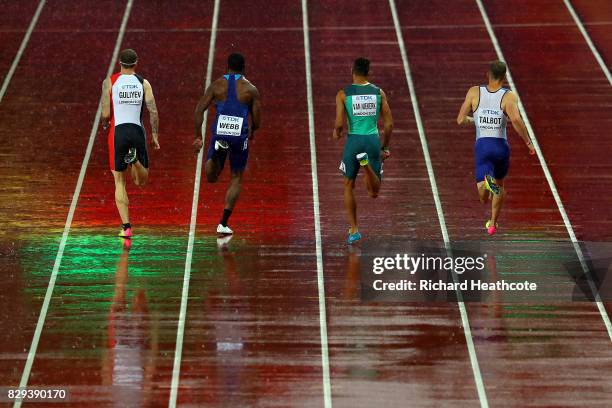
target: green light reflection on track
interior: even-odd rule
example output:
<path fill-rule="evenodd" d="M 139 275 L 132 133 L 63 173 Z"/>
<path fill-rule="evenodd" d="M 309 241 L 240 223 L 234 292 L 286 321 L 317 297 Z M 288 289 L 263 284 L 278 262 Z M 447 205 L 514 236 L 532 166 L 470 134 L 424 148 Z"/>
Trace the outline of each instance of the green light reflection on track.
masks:
<path fill-rule="evenodd" d="M 71 234 L 68 239 L 53 294 L 51 310 L 56 311 L 80 310 L 90 312 L 97 309 L 109 307 L 115 288 L 115 277 L 121 254 L 123 253 L 123 240 L 117 237 L 109 236 L 106 230 L 103 232 L 93 230 Z M 158 231 L 153 230 L 148 233 L 139 235 L 133 239 L 129 257 L 127 290 L 129 300 L 131 292 L 137 289 L 144 289 L 152 300 L 153 306 L 171 302 L 173 308 L 179 302 L 182 289 L 187 241 L 187 234 L 177 234 L 163 235 Z M 31 236 L 21 250 L 21 263 L 28 292 L 32 298 L 43 300 L 58 247 L 58 240 L 56 236 Z M 203 261 L 212 268 L 203 272 L 209 274 L 217 274 L 220 268 L 216 268 L 217 262 L 210 262 L 218 257 L 215 237 L 199 236 L 194 245 L 199 263 Z"/>

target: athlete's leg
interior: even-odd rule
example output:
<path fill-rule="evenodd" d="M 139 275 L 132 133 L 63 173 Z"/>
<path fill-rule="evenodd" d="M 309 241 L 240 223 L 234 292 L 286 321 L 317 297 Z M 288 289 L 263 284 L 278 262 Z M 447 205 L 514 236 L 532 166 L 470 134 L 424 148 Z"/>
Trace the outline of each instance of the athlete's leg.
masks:
<path fill-rule="evenodd" d="M 246 167 L 248 159 L 248 139 L 229 143 L 225 142 L 219 146 L 219 141 L 215 143 L 216 152 L 213 157 L 218 157 L 223 161 L 229 152 L 231 175 L 230 184 L 226 192 L 225 201 L 224 212 L 220 223 L 221 227 L 226 227 L 232 212 L 240 195 L 244 171 Z M 221 162 L 221 169 L 224 163 Z M 217 232 L 220 232 L 219 227 Z"/>
<path fill-rule="evenodd" d="M 115 197 L 116 205 L 123 225 L 124 224 L 129 224 L 129 215 L 128 208 L 129 202 L 127 193 L 126 188 L 126 183 L 125 172 L 113 171 L 112 172 L 114 177 L 115 185 Z"/>
<path fill-rule="evenodd" d="M 205 170 L 206 178 L 209 183 L 214 183 L 217 181 L 220 174 L 221 170 L 218 160 L 212 158 L 208 160 L 207 160 L 205 164 Z"/>
<path fill-rule="evenodd" d="M 501 179 L 496 180 L 496 181 L 500 188 L 500 194 L 493 195 L 492 204 L 492 208 L 491 225 L 496 225 L 503 204 L 505 200 L 506 192 L 504 186 L 504 181 Z"/>
<path fill-rule="evenodd" d="M 242 181 L 243 179 L 244 169 L 240 170 L 232 170 L 232 172 L 230 184 L 226 192 L 224 207 L 224 211 L 222 217 L 219 224 L 223 227 L 227 227 L 228 222 L 234 208 L 239 197 L 241 190 Z"/>
<path fill-rule="evenodd" d="M 220 174 L 223 169 L 228 152 L 229 146 L 226 141 L 219 141 L 213 136 L 209 144 L 205 166 L 205 170 L 206 178 L 209 183 L 215 183 L 218 179 Z"/>
<path fill-rule="evenodd" d="M 484 180 L 482 181 L 477 183 L 477 187 L 479 199 L 482 204 L 486 204 L 490 199 L 491 197 L 491 193 L 486 189 Z"/>
<path fill-rule="evenodd" d="M 243 178 L 244 170 L 240 170 L 238 171 L 232 171 L 231 179 L 230 184 L 227 190 L 225 198 L 225 209 L 233 210 L 238 199 L 241 191 L 241 187 Z"/>
<path fill-rule="evenodd" d="M 143 186 L 147 183 L 148 179 L 148 169 L 143 166 L 140 162 L 141 161 L 137 161 L 131 165 L 131 176 L 134 183 L 138 186 Z"/>
<path fill-rule="evenodd" d="M 364 142 L 364 137 L 353 135 L 349 135 L 346 141 L 343 153 L 342 161 L 340 165 L 340 169 L 344 177 L 344 203 L 350 228 L 348 236 L 348 243 L 353 244 L 361 239 L 361 235 L 358 230 L 357 221 L 357 206 L 354 192 L 355 182 L 363 160 L 364 167 L 368 161 L 367 147 Z M 358 155 L 362 160 L 357 159 Z"/>
<path fill-rule="evenodd" d="M 132 179 L 137 186 L 144 186 L 149 179 L 149 154 L 147 151 L 147 139 L 141 127 L 135 127 L 132 137 L 132 141 L 133 145 L 136 149 L 137 159 L 132 165 L 130 170 L 132 177 Z"/>
<path fill-rule="evenodd" d="M 486 180 L 485 180 L 487 176 L 493 176 L 493 172 L 494 166 L 490 158 L 490 151 L 492 142 L 487 138 L 482 138 L 477 140 L 474 148 L 475 162 L 475 172 L 479 201 L 483 204 L 487 203 L 490 198 L 490 191 L 487 187 Z"/>
<path fill-rule="evenodd" d="M 377 197 L 380 190 L 381 184 L 380 178 L 376 174 L 372 168 L 370 164 L 363 167 L 365 174 L 365 181 L 367 190 L 370 197 L 375 198 Z"/>
<path fill-rule="evenodd" d="M 126 172 L 128 165 L 125 160 L 132 142 L 130 140 L 130 130 L 134 130 L 128 125 L 124 124 L 113 128 L 109 135 L 109 149 L 110 167 L 113 174 L 115 185 L 115 201 L 122 223 L 122 229 L 118 236 L 125 238 L 131 238 L 132 234 L 129 218 L 128 205 L 129 205 L 128 196 L 126 190 Z"/>
<path fill-rule="evenodd" d="M 348 220 L 350 227 L 350 234 L 356 233 L 358 231 L 357 222 L 357 207 L 355 197 L 354 195 L 355 179 L 351 179 L 344 177 L 344 202 L 347 213 Z"/>
<path fill-rule="evenodd" d="M 362 145 L 356 148 L 362 148 L 367 154 L 367 164 L 360 160 L 360 166 L 364 169 L 365 175 L 365 180 L 366 188 L 370 197 L 375 198 L 377 197 L 381 186 L 381 172 L 382 168 L 380 139 L 378 135 L 366 135 L 368 136 L 359 137 Z"/>
<path fill-rule="evenodd" d="M 510 152 L 508 144 L 505 140 L 499 140 L 498 142 L 495 161 L 494 160 L 493 174 L 490 176 L 494 178 L 494 182 L 499 188 L 499 194 L 493 194 L 491 224 L 496 227 L 497 221 L 499 217 L 501 209 L 505 200 L 506 193 L 504 185 L 504 180 L 508 173 Z"/>

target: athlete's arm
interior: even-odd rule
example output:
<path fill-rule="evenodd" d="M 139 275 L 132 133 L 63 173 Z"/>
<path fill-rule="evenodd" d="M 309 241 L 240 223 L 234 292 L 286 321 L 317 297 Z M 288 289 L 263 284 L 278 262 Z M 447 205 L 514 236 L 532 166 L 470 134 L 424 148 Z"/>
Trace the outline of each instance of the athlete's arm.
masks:
<path fill-rule="evenodd" d="M 466 125 L 474 123 L 473 117 L 467 115 L 472 112 L 472 103 L 477 94 L 478 87 L 474 86 L 469 89 L 467 93 L 464 101 L 460 109 L 459 113 L 457 117 L 457 125 Z"/>
<path fill-rule="evenodd" d="M 336 113 L 335 124 L 332 136 L 333 140 L 338 140 L 342 137 L 344 118 L 345 110 L 344 106 L 345 100 L 345 95 L 344 90 L 339 90 L 336 96 Z"/>
<path fill-rule="evenodd" d="M 253 140 L 255 136 L 255 131 L 260 128 L 261 120 L 261 109 L 260 96 L 259 92 L 255 86 L 252 86 L 252 92 L 251 90 L 252 98 L 251 104 L 250 106 L 251 122 L 249 139 Z"/>
<path fill-rule="evenodd" d="M 212 102 L 214 97 L 214 82 L 206 89 L 203 95 L 200 99 L 196 107 L 195 112 L 195 128 L 196 136 L 195 140 L 193 144 L 196 152 L 199 152 L 203 145 L 203 141 L 202 126 L 204 118 L 204 112 L 208 109 Z"/>
<path fill-rule="evenodd" d="M 153 93 L 152 88 L 149 82 L 145 79 L 143 83 L 145 103 L 149 112 L 152 135 L 151 145 L 156 150 L 160 148 L 158 140 L 159 116 L 155 100 Z"/>
<path fill-rule="evenodd" d="M 381 111 L 383 122 L 383 138 L 381 147 L 382 151 L 382 159 L 385 160 L 390 156 L 389 147 L 391 136 L 393 129 L 393 120 L 391 110 L 389 106 L 388 101 L 386 95 L 381 88 Z"/>
<path fill-rule="evenodd" d="M 508 91 L 506 95 L 503 97 L 502 104 L 502 108 L 510 119 L 512 123 L 513 127 L 526 144 L 531 154 L 535 154 L 535 150 L 526 127 L 521 117 L 518 107 L 518 98 L 514 92 Z"/>
<path fill-rule="evenodd" d="M 110 97 L 110 79 L 106 78 L 102 84 L 102 93 L 101 97 L 102 105 L 102 111 L 101 115 L 104 120 L 104 122 L 108 122 L 110 119 L 110 106 L 111 102 Z M 103 123 L 104 126 L 108 123 Z"/>

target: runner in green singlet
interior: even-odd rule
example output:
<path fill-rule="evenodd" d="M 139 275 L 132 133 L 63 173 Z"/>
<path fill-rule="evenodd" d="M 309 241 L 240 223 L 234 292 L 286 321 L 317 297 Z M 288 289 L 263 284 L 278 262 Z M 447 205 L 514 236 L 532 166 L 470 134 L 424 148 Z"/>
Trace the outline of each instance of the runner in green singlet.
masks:
<path fill-rule="evenodd" d="M 360 168 L 364 169 L 367 189 L 370 197 L 377 198 L 380 189 L 382 172 L 382 162 L 390 156 L 389 144 L 393 127 L 393 121 L 392 116 L 385 93 L 378 87 L 372 84 L 368 80 L 370 61 L 364 58 L 359 58 L 354 61 L 352 71 L 353 83 L 337 93 L 336 98 L 336 118 L 333 139 L 338 141 L 342 136 L 345 116 L 348 123 L 348 135 L 345 145 L 340 169 L 344 176 L 344 200 L 350 226 L 347 243 L 351 244 L 361 239 L 357 224 L 356 202 L 354 194 L 355 180 Z M 382 143 L 379 137 L 378 120 L 382 113 L 384 128 Z"/>

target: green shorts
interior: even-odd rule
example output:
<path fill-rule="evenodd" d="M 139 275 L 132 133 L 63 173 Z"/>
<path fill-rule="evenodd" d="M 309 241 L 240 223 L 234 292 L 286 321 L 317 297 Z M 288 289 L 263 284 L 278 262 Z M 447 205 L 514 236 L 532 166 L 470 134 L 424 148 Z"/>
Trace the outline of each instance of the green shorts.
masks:
<path fill-rule="evenodd" d="M 353 134 L 349 134 L 345 144 L 342 161 L 339 168 L 345 177 L 352 180 L 356 178 L 360 168 L 360 164 L 356 158 L 356 155 L 364 152 L 368 154 L 369 159 L 369 163 L 376 175 L 381 179 L 382 170 L 381 151 L 380 139 L 378 134 L 363 135 Z"/>

